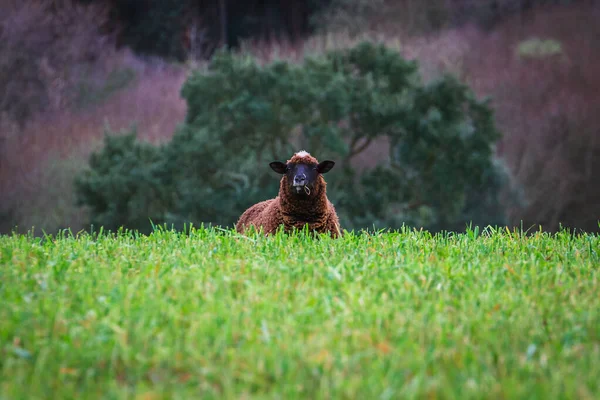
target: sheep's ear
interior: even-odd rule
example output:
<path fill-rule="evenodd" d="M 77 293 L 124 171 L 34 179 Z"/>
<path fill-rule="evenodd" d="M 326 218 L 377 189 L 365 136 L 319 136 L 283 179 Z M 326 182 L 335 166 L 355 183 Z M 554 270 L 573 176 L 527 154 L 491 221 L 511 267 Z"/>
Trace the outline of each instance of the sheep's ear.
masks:
<path fill-rule="evenodd" d="M 274 161 L 269 164 L 270 168 L 274 171 L 280 174 L 285 174 L 286 172 L 287 165 L 283 163 L 278 161 Z"/>
<path fill-rule="evenodd" d="M 324 174 L 328 172 L 332 169 L 335 164 L 335 162 L 329 160 L 325 160 L 325 161 L 320 162 L 317 167 L 317 171 L 322 174 Z"/>

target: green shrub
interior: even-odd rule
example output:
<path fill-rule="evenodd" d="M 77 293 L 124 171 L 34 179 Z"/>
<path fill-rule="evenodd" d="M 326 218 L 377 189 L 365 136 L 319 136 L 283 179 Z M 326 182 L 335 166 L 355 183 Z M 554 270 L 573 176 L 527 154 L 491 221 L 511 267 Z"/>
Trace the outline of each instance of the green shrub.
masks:
<path fill-rule="evenodd" d="M 503 186 L 503 176 L 493 161 L 493 144 L 499 137 L 488 102 L 477 100 L 468 87 L 449 75 L 427 85 L 420 81 L 416 62 L 403 59 L 399 53 L 383 46 L 365 42 L 352 48 L 306 58 L 302 65 L 279 61 L 261 67 L 253 58 L 219 52 L 205 71 L 198 70 L 183 84 L 182 93 L 188 105 L 186 119 L 170 143 L 159 149 L 136 143 L 131 136 L 107 140 L 106 148 L 92 159 L 91 170 L 80 181 L 81 202 L 92 206 L 93 223 L 113 227 L 119 225 L 140 228 L 140 222 L 152 215 L 155 222 L 172 223 L 179 227 L 186 222 L 232 225 L 247 206 L 276 195 L 279 180 L 266 165 L 274 159 L 284 160 L 300 149 L 305 149 L 320 159 L 335 159 L 338 165 L 328 176 L 328 195 L 338 210 L 344 228 L 386 227 L 397 228 L 404 223 L 432 229 L 462 228 L 475 217 L 477 223 L 503 223 L 503 216 L 497 194 Z M 372 169 L 357 173 L 354 157 L 382 138 L 389 142 L 389 156 Z"/>
<path fill-rule="evenodd" d="M 95 226 L 116 231 L 121 225 L 142 231 L 148 231 L 151 221 L 162 221 L 164 210 L 168 203 L 166 198 L 168 194 L 161 185 L 163 165 L 160 149 L 146 143 L 136 142 L 135 129 L 120 135 L 106 135 L 104 148 L 98 153 L 92 154 L 90 161 L 90 168 L 75 179 L 75 186 L 78 204 L 87 206 L 92 216 L 90 223 Z"/>

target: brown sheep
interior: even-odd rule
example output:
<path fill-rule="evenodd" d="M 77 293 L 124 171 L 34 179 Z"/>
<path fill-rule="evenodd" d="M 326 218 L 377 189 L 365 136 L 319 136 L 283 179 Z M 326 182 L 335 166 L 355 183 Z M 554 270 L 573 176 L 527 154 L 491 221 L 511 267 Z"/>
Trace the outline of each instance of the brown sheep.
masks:
<path fill-rule="evenodd" d="M 250 226 L 254 226 L 257 230 L 261 228 L 266 235 L 274 233 L 280 226 L 284 226 L 284 231 L 289 232 L 295 228 L 301 230 L 307 223 L 310 230 L 319 233 L 329 233 L 334 237 L 342 236 L 338 217 L 333 205 L 328 199 L 326 193 L 326 183 L 322 175 L 331 170 L 335 163 L 327 160 L 320 163 L 306 151 L 299 151 L 286 164 L 276 161 L 269 164 L 274 171 L 282 175 L 278 197 L 260 202 L 247 209 L 241 216 L 236 226 L 237 232 L 242 233 Z"/>

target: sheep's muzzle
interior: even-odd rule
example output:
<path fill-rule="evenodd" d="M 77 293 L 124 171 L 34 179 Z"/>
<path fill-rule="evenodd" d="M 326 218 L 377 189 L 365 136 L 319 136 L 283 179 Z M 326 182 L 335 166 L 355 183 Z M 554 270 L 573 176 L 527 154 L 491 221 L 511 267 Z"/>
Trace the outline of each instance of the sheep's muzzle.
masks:
<path fill-rule="evenodd" d="M 310 189 L 306 175 L 303 173 L 294 176 L 292 186 L 295 191 L 297 194 L 301 194 L 303 191 L 306 195 L 310 195 Z"/>

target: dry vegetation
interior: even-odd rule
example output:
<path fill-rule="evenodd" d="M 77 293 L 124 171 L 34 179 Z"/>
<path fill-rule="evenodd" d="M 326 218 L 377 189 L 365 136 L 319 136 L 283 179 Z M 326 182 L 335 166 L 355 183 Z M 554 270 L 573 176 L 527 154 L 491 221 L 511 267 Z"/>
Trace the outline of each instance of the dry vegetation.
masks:
<path fill-rule="evenodd" d="M 7 231 L 16 223 L 22 231 L 34 227 L 50 231 L 67 227 L 77 230 L 81 228 L 85 219 L 84 210 L 75 207 L 72 186 L 73 177 L 84 165 L 91 150 L 97 147 L 107 125 L 113 130 L 121 130 L 137 124 L 141 138 L 155 142 L 167 139 L 185 115 L 185 105 L 178 94 L 185 77 L 181 68 L 155 60 L 141 60 L 126 50 L 116 51 L 113 39 L 99 33 L 106 15 L 102 8 L 78 6 L 64 1 L 56 12 L 53 2 L 4 3 L 0 30 L 3 45 L 14 51 L 1 56 L 0 84 L 5 75 L 10 82 L 0 88 L 5 96 L 0 121 L 0 231 Z M 11 88 L 15 87 L 15 95 L 9 98 Z"/>
<path fill-rule="evenodd" d="M 65 5 L 61 18 L 41 18 L 46 2 L 34 2 L 35 6 L 3 8 L 0 33 L 3 45 L 9 47 L 0 60 L 0 83 L 4 98 L 0 98 L 3 113 L 0 117 L 0 216 L 0 230 L 5 231 L 15 222 L 24 230 L 34 225 L 51 231 L 66 226 L 78 231 L 83 225 L 85 211 L 74 208 L 71 187 L 73 176 L 83 166 L 89 152 L 97 146 L 107 123 L 114 130 L 124 129 L 136 122 L 140 137 L 155 142 L 168 139 L 185 114 L 185 105 L 178 94 L 186 75 L 186 67 L 165 64 L 157 60 L 141 60 L 126 51 L 114 51 L 112 38 L 100 35 L 102 10 Z M 511 223 L 528 227 L 538 223 L 551 231 L 561 224 L 597 231 L 600 214 L 600 188 L 595 182 L 600 178 L 600 114 L 596 111 L 600 103 L 600 28 L 595 22 L 600 16 L 600 6 L 579 6 L 546 8 L 517 14 L 486 32 L 474 26 L 442 30 L 429 35 L 407 36 L 402 27 L 392 24 L 378 24 L 386 29 L 369 33 L 369 37 L 385 41 L 402 51 L 407 57 L 420 59 L 423 75 L 428 79 L 446 70 L 465 78 L 482 95 L 491 95 L 504 136 L 498 147 L 498 152 L 523 188 L 527 202 L 510 210 Z M 308 39 L 302 48 L 284 44 L 247 43 L 246 50 L 257 54 L 266 61 L 274 57 L 298 58 L 306 53 L 350 44 L 364 37 L 345 34 L 324 34 Z M 549 39 L 560 46 L 558 53 L 538 56 L 519 45 L 531 38 Z M 385 143 L 374 144 L 357 162 L 368 163 L 371 156 L 386 154 Z M 100 90 L 115 75 L 126 71 L 131 77 L 105 93 Z M 90 97 L 99 99 L 82 108 L 81 85 L 92 88 Z M 24 46 L 33 57 L 16 62 L 11 56 Z M 23 115 L 7 105 L 15 102 L 32 108 Z M 31 76 L 39 76 L 37 84 L 31 84 Z M 15 93 L 5 89 L 21 85 Z M 56 29 L 67 24 L 71 29 Z"/>
<path fill-rule="evenodd" d="M 600 217 L 600 187 L 597 183 L 600 178 L 600 115 L 597 110 L 600 105 L 600 28 L 597 23 L 600 13 L 600 7 L 589 6 L 577 8 L 556 7 L 542 13 L 531 12 L 506 20 L 491 34 L 474 41 L 465 63 L 465 75 L 479 92 L 493 95 L 499 124 L 505 136 L 497 149 L 511 169 L 517 181 L 523 185 L 528 202 L 525 207 L 511 210 L 511 219 L 516 223 L 522 219 L 524 226 L 539 224 L 555 230 L 560 223 L 588 230 L 597 230 Z M 523 40 L 536 40 L 543 52 L 542 38 L 547 41 L 545 55 L 533 46 L 527 49 Z"/>

